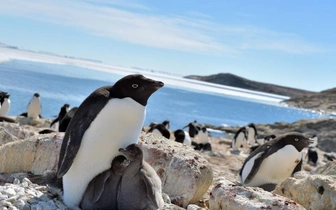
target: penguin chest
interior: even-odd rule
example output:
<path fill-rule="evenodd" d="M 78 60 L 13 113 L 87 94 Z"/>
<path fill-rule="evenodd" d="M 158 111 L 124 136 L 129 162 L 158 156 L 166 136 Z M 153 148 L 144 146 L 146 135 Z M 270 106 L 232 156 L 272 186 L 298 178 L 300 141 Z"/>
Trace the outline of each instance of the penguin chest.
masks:
<path fill-rule="evenodd" d="M 184 131 L 185 135 L 185 137 L 183 141 L 183 143 L 190 146 L 191 144 L 191 139 L 188 132 L 186 131 Z"/>
<path fill-rule="evenodd" d="M 4 102 L 3 102 L 1 106 L 0 104 L 0 116 L 6 116 L 9 110 L 10 106 L 10 100 L 6 98 L 5 98 Z"/>
<path fill-rule="evenodd" d="M 232 148 L 235 149 L 237 149 L 241 147 L 242 145 L 243 147 L 246 146 L 246 139 L 244 133 L 239 133 L 236 138 L 233 142 Z"/>
<path fill-rule="evenodd" d="M 204 144 L 209 143 L 208 134 L 207 132 L 202 132 L 202 131 L 196 136 L 198 137 L 197 140 L 198 142 L 196 143 L 200 143 L 199 144 L 201 143 Z"/>
<path fill-rule="evenodd" d="M 295 146 L 290 145 L 286 145 L 286 146 L 280 149 L 263 160 L 256 174 L 252 179 L 250 183 L 247 184 L 250 186 L 259 186 L 264 184 L 271 183 L 277 184 L 280 183 L 289 177 L 290 177 L 294 169 L 301 159 L 302 157 L 302 153 L 296 150 Z"/>
<path fill-rule="evenodd" d="M 151 132 L 159 135 L 163 135 L 162 134 L 159 130 L 155 128 L 155 129 Z"/>
<path fill-rule="evenodd" d="M 28 106 L 27 115 L 30 118 L 36 118 L 40 115 L 41 109 L 40 99 L 36 97 L 34 97 L 31 101 Z"/>
<path fill-rule="evenodd" d="M 253 128 L 249 128 L 248 131 L 248 140 L 249 144 L 253 144 L 255 141 L 255 130 Z"/>

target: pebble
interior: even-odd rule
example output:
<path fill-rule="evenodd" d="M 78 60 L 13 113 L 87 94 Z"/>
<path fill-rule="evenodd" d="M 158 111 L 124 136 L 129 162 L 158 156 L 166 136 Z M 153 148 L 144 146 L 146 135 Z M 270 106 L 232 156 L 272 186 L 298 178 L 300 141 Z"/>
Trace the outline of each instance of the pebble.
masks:
<path fill-rule="evenodd" d="M 34 184 L 28 179 L 24 178 L 21 182 L 16 178 L 13 183 L 5 183 L 5 185 L 0 187 L 0 210 L 45 210 L 69 210 L 63 203 L 57 194 L 56 194 L 46 186 L 41 186 Z"/>

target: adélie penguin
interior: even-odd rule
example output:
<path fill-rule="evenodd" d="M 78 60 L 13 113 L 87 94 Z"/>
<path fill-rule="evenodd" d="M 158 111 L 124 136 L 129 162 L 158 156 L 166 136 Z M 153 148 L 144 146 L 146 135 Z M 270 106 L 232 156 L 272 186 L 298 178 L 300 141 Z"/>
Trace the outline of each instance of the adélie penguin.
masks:
<path fill-rule="evenodd" d="M 129 210 L 137 209 L 148 210 L 153 210 L 162 209 L 164 204 L 162 194 L 162 190 L 161 181 L 155 170 L 143 159 L 143 153 L 140 147 L 136 144 L 131 144 L 124 149 L 120 148 L 119 150 L 130 162 L 123 174 L 119 185 L 117 203 L 118 209 Z"/>
<path fill-rule="evenodd" d="M 35 93 L 32 98 L 28 105 L 27 112 L 27 117 L 29 118 L 36 119 L 36 118 L 41 116 L 42 107 L 40 99 L 40 97 L 39 93 Z"/>
<path fill-rule="evenodd" d="M 113 86 L 105 86 L 98 89 L 87 97 L 78 108 L 70 122 L 67 129 L 62 143 L 59 160 L 57 174 L 58 178 L 62 177 L 64 194 L 63 199 L 64 203 L 72 209 L 78 206 L 89 183 L 95 176 L 109 168 L 114 157 L 119 155 L 118 149 L 137 142 L 144 122 L 147 102 L 152 94 L 164 85 L 162 82 L 150 79 L 138 74 L 126 76 L 117 81 Z"/>
<path fill-rule="evenodd" d="M 58 118 L 56 118 L 51 122 L 50 127 L 52 127 L 55 123 L 59 122 L 59 123 L 61 122 L 63 118 L 69 110 L 70 105 L 68 104 L 64 104 L 61 108 L 59 113 L 57 117 Z"/>
<path fill-rule="evenodd" d="M 0 97 L 0 116 L 7 116 L 7 114 L 10 108 L 10 101 L 9 97 L 10 95 L 6 92 L 1 92 L 2 95 Z"/>
<path fill-rule="evenodd" d="M 93 180 L 91 180 L 83 196 L 82 200 L 79 207 L 83 210 L 100 209 L 117 209 L 117 193 L 121 178 L 127 166 L 129 165 L 130 161 L 123 156 L 119 155 L 113 159 L 112 163 L 110 168 L 96 176 Z"/>
<path fill-rule="evenodd" d="M 283 181 L 287 178 L 290 177 L 294 169 L 301 160 L 302 158 L 302 150 L 310 144 L 312 141 L 301 134 L 296 132 L 290 132 L 292 133 L 283 134 L 268 142 L 267 142 L 259 147 L 250 154 L 244 162 L 239 174 L 241 179 L 241 184 L 248 186 L 256 187 L 269 184 L 277 184 Z"/>

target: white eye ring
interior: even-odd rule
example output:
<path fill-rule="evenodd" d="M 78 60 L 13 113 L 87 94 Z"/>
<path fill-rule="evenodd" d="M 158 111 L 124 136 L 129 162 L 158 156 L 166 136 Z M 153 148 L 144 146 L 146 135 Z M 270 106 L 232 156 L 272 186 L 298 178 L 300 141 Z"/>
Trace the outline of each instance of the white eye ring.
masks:
<path fill-rule="evenodd" d="M 132 84 L 132 88 L 138 88 L 138 84 Z"/>
<path fill-rule="evenodd" d="M 299 139 L 297 138 L 295 138 L 295 141 L 299 141 Z"/>

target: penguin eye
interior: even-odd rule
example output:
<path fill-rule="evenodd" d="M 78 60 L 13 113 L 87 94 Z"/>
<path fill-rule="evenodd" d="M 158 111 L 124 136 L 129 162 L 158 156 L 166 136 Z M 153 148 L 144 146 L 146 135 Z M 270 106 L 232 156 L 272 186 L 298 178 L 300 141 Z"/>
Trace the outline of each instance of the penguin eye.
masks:
<path fill-rule="evenodd" d="M 295 141 L 299 141 L 299 139 L 297 138 L 295 138 Z"/>
<path fill-rule="evenodd" d="M 132 88 L 138 88 L 138 84 L 132 84 Z"/>

